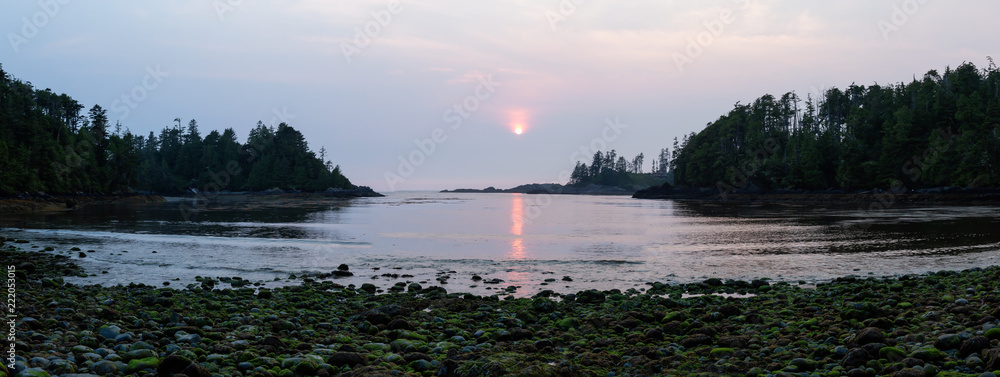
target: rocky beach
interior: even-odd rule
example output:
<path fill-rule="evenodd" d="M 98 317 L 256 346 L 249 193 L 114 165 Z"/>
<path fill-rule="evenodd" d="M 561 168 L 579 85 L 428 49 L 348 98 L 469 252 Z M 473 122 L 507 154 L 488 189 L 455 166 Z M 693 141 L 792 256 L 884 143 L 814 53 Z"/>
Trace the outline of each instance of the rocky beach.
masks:
<path fill-rule="evenodd" d="M 8 287 L 13 280 L 14 304 L 9 313 L 16 324 L 11 335 L 15 355 L 0 371 L 13 376 L 177 376 L 500 376 L 619 376 L 690 375 L 719 376 L 990 376 L 1000 369 L 1000 291 L 1000 267 L 887 278 L 844 277 L 812 286 L 762 280 L 736 281 L 710 279 L 697 283 L 673 285 L 651 282 L 643 289 L 587 291 L 564 295 L 545 291 L 532 297 L 479 296 L 401 282 L 389 287 L 339 285 L 331 280 L 302 279 L 300 284 L 270 289 L 259 288 L 238 277 L 204 277 L 186 287 L 140 285 L 83 286 L 66 283 L 63 277 L 98 273 L 81 269 L 68 258 L 4 237 L 0 253 L 8 269 Z M 390 293 L 374 294 L 383 287 Z"/>

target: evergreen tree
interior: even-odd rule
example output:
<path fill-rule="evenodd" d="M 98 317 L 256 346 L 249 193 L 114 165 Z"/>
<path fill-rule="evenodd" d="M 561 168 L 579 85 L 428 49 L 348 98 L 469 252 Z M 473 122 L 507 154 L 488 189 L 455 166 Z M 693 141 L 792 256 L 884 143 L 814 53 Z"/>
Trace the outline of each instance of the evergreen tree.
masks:
<path fill-rule="evenodd" d="M 108 193 L 140 190 L 168 194 L 190 193 L 194 190 L 255 190 L 273 188 L 320 191 L 330 188 L 354 188 L 349 180 L 341 174 L 340 168 L 327 161 L 325 147 L 319 157 L 310 151 L 303 135 L 290 126 L 282 124 L 275 129 L 258 122 L 245 144 L 240 144 L 234 131 L 228 127 L 221 133 L 214 131 L 202 138 L 198 123 L 192 119 L 185 126 L 178 117 L 174 125 L 162 128 L 158 136 L 151 131 L 147 137 L 134 135 L 120 123 L 116 123 L 112 134 L 108 132 L 110 126 L 106 110 L 97 104 L 82 115 L 83 106 L 65 94 L 56 94 L 49 89 L 37 90 L 29 84 L 12 78 L 0 67 L 0 195 L 41 192 L 58 193 Z"/>
<path fill-rule="evenodd" d="M 909 188 L 936 186 L 993 187 L 1000 185 L 1000 129 L 1000 72 L 989 58 L 990 65 L 983 70 L 967 62 L 954 69 L 946 68 L 943 75 L 932 69 L 919 80 L 892 85 L 850 86 L 845 90 L 830 88 L 817 98 L 807 97 L 804 106 L 798 105 L 801 100 L 795 93 L 787 93 L 778 98 L 766 94 L 749 105 L 739 105 L 698 133 L 684 136 L 682 142 L 676 143 L 668 164 L 676 183 L 697 187 L 715 187 L 753 184 L 763 188 L 790 188 L 819 190 L 833 188 L 858 189 L 889 189 L 900 182 Z"/>

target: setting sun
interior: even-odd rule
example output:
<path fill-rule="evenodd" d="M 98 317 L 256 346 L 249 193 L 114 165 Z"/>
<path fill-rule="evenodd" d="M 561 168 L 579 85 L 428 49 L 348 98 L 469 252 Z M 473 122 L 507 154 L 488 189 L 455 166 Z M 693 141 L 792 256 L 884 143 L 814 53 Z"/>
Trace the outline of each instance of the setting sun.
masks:
<path fill-rule="evenodd" d="M 509 109 L 507 113 L 508 120 L 506 124 L 510 131 L 517 135 L 521 135 L 529 128 L 530 118 L 529 112 L 524 109 Z"/>

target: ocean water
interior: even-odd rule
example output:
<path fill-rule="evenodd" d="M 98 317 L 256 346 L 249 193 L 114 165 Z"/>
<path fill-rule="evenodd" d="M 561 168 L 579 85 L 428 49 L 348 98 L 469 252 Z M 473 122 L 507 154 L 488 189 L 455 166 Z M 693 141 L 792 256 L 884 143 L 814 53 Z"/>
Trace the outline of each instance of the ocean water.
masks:
<path fill-rule="evenodd" d="M 327 273 L 346 263 L 355 276 L 330 279 L 341 285 L 372 283 L 384 290 L 398 282 L 416 282 L 425 287 L 439 284 L 450 292 L 493 294 L 509 286 L 519 287 L 514 296 L 529 296 L 547 288 L 565 294 L 587 289 L 643 289 L 649 282 L 684 283 L 710 278 L 733 279 L 770 278 L 774 280 L 818 282 L 845 275 L 888 276 L 988 266 L 1000 263 L 1000 210 L 986 206 L 881 207 L 708 203 L 644 200 L 615 196 L 592 196 L 399 192 L 380 198 L 318 200 L 229 198 L 209 205 L 176 198 L 166 203 L 94 205 L 70 212 L 0 216 L 0 234 L 31 241 L 30 245 L 55 247 L 54 253 L 70 255 L 95 277 L 66 279 L 77 284 L 169 283 L 178 288 L 194 282 L 196 276 L 239 277 L 271 287 L 295 282 L 289 275 Z M 81 259 L 70 247 L 96 251 Z"/>

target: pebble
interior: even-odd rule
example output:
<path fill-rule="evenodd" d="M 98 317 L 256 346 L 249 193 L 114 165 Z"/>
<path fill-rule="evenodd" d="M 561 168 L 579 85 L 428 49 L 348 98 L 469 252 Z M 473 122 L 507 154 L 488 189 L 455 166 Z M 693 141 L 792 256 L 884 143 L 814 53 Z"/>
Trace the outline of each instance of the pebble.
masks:
<path fill-rule="evenodd" d="M 118 371 L 118 367 L 112 361 L 102 360 L 104 361 L 99 361 L 93 364 L 90 368 L 93 372 L 97 374 L 102 376 L 116 373 Z"/>
<path fill-rule="evenodd" d="M 21 377 L 48 377 L 51 375 L 43 369 L 39 368 L 26 368 L 17 373 L 16 376 Z"/>
<path fill-rule="evenodd" d="M 106 339 L 114 339 L 121 334 L 121 330 L 119 327 L 114 325 L 107 325 L 102 327 L 98 330 L 98 334 L 102 336 Z"/>
<path fill-rule="evenodd" d="M 141 350 L 143 349 L 152 350 L 155 348 L 154 347 L 147 343 L 143 341 L 139 341 L 132 344 L 129 349 L 132 350 Z"/>
<path fill-rule="evenodd" d="M 192 344 L 196 343 L 200 343 L 202 340 L 201 336 L 197 334 L 187 334 L 185 335 L 177 338 L 177 342 L 182 343 L 188 343 Z"/>
<path fill-rule="evenodd" d="M 45 358 L 39 357 L 33 357 L 29 360 L 28 365 L 35 367 L 45 367 L 49 365 L 50 364 L 50 360 Z"/>

